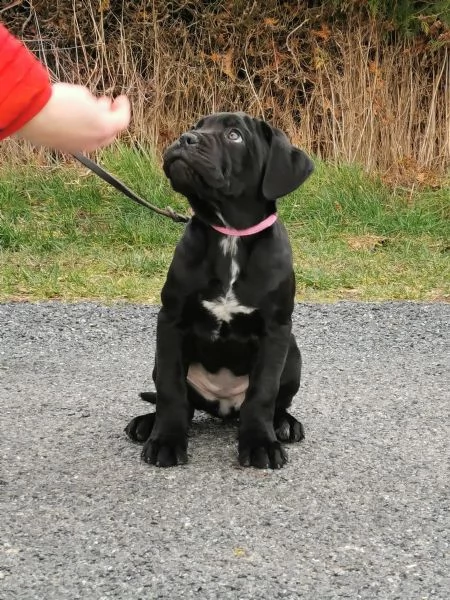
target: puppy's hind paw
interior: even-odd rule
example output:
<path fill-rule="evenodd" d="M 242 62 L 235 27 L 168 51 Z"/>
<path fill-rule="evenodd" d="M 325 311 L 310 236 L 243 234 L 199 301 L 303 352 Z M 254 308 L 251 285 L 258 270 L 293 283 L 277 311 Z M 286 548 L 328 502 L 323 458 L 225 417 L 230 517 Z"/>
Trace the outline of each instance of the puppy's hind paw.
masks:
<path fill-rule="evenodd" d="M 304 439 L 304 429 L 301 422 L 284 410 L 281 414 L 275 415 L 274 422 L 275 433 L 279 441 L 291 443 L 298 442 Z"/>
<path fill-rule="evenodd" d="M 138 416 L 132 419 L 124 430 L 130 439 L 135 442 L 145 442 L 149 438 L 153 428 L 155 421 L 156 413 L 148 413 L 143 415 Z"/>

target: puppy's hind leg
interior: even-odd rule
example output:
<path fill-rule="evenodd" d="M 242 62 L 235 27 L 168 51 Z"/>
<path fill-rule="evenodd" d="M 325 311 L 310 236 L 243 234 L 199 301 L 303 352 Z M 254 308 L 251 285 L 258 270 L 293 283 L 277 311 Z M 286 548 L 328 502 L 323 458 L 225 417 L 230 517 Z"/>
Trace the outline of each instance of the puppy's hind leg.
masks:
<path fill-rule="evenodd" d="M 128 437 L 133 441 L 142 443 L 146 441 L 149 437 L 153 428 L 156 416 L 155 412 L 140 415 L 132 419 L 128 424 L 124 430 Z M 141 392 L 139 395 L 141 399 L 154 405 L 156 405 L 157 396 L 156 392 Z M 154 382 L 156 378 L 156 366 L 154 365 L 152 376 Z"/>
<path fill-rule="evenodd" d="M 141 392 L 139 395 L 141 399 L 154 405 L 156 405 L 157 395 L 156 391 L 153 391 L 149 392 Z M 156 375 L 157 373 L 156 362 L 153 367 L 152 376 L 153 382 L 155 386 L 156 384 Z"/>
<path fill-rule="evenodd" d="M 124 431 L 127 435 L 132 441 L 142 443 L 146 441 L 149 437 L 153 428 L 156 416 L 156 413 L 148 413 L 146 414 L 140 415 L 134 418 L 129 422 Z"/>
<path fill-rule="evenodd" d="M 156 413 L 152 412 L 137 416 L 130 421 L 124 430 L 127 436 L 134 442 L 143 443 L 147 441 L 152 431 L 156 417 Z M 144 392 L 139 395 L 142 399 L 152 404 L 156 404 L 156 392 Z M 194 407 L 191 405 L 190 417 L 190 421 L 192 420 L 194 412 Z"/>
<path fill-rule="evenodd" d="M 155 413 L 149 413 L 140 415 L 132 419 L 128 424 L 124 430 L 128 437 L 133 441 L 142 443 L 146 441 L 150 435 L 155 421 Z M 141 399 L 152 404 L 156 404 L 156 392 L 142 392 L 140 395 Z"/>
<path fill-rule="evenodd" d="M 139 395 L 141 399 L 152 404 L 156 405 L 156 400 L 157 396 L 156 392 L 141 392 Z"/>
<path fill-rule="evenodd" d="M 291 337 L 288 354 L 283 372 L 280 381 L 280 386 L 275 406 L 274 425 L 275 430 L 278 440 L 282 442 L 300 442 L 304 437 L 304 430 L 302 425 L 297 419 L 287 412 L 287 409 L 291 404 L 294 397 L 298 391 L 300 385 L 301 367 L 301 355 L 293 335 Z"/>

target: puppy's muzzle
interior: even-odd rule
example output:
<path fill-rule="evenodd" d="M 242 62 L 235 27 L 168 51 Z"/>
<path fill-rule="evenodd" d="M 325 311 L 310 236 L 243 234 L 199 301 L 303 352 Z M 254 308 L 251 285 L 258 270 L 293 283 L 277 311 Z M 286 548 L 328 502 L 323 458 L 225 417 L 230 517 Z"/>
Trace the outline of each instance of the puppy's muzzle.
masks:
<path fill-rule="evenodd" d="M 167 150 L 164 155 L 163 169 L 170 180 L 174 189 L 188 196 L 192 190 L 196 196 L 200 195 L 198 182 L 193 189 L 192 175 L 194 173 L 202 179 L 204 189 L 222 189 L 226 184 L 220 164 L 220 152 L 215 148 L 214 139 L 193 131 L 189 131 L 182 134 Z"/>
<path fill-rule="evenodd" d="M 179 139 L 179 145 L 182 147 L 187 147 L 191 146 L 196 145 L 199 143 L 199 139 L 197 135 L 193 132 L 186 132 L 181 135 Z"/>

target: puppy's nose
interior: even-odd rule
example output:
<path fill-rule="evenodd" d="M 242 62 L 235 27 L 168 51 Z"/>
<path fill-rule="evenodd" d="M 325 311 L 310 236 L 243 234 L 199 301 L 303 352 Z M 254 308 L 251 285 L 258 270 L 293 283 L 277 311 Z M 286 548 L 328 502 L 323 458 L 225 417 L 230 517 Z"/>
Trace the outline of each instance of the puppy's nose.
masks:
<path fill-rule="evenodd" d="M 180 140 L 180 144 L 184 146 L 192 145 L 197 144 L 199 140 L 198 139 L 197 135 L 193 132 L 186 132 L 181 135 Z"/>

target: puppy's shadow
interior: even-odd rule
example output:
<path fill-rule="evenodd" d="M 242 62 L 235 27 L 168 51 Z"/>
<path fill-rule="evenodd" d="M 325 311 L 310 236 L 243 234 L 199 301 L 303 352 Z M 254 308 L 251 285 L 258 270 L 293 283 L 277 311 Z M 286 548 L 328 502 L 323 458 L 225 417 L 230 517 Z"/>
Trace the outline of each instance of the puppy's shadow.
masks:
<path fill-rule="evenodd" d="M 238 467 L 237 453 L 238 433 L 238 419 L 229 419 L 223 420 L 200 412 L 196 412 L 189 431 L 189 460 L 203 469 L 207 466 L 218 473 L 228 472 L 230 468 L 234 468 Z"/>
<path fill-rule="evenodd" d="M 196 413 L 190 426 L 189 436 L 194 438 L 198 436 L 213 437 L 232 437 L 237 439 L 239 419 L 237 418 L 220 419 L 200 413 Z"/>

